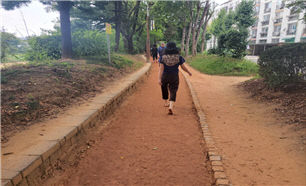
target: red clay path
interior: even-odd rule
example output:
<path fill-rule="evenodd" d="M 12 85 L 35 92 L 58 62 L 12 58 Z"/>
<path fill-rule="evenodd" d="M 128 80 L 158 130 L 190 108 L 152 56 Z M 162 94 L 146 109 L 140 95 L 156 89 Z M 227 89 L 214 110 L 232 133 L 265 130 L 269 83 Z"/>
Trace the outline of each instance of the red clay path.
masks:
<path fill-rule="evenodd" d="M 148 78 L 138 89 L 134 94 L 127 98 L 125 102 L 119 107 L 113 116 L 109 119 L 109 123 L 102 132 L 95 136 L 96 144 L 89 150 L 84 158 L 79 163 L 77 167 L 71 167 L 62 174 L 48 181 L 47 185 L 71 185 L 75 186 L 82 185 L 98 186 L 107 185 L 200 185 L 207 186 L 212 184 L 212 179 L 208 163 L 205 158 L 206 153 L 196 115 L 193 108 L 190 94 L 187 86 L 182 76 L 180 78 L 180 85 L 173 116 L 167 115 L 167 108 L 163 107 L 160 87 L 157 82 L 158 64 L 153 64 L 151 72 Z"/>

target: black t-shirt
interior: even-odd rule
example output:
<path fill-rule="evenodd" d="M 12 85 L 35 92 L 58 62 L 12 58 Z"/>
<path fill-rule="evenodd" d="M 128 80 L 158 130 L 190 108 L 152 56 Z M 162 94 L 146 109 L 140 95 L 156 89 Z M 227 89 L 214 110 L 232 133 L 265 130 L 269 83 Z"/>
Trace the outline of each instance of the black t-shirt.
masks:
<path fill-rule="evenodd" d="M 185 61 L 185 59 L 181 56 L 177 55 L 179 54 L 176 54 L 172 55 L 164 55 L 160 57 L 160 60 L 163 65 L 164 63 L 164 72 L 162 73 L 177 73 L 179 72 L 178 68 L 180 64 L 181 66 Z"/>

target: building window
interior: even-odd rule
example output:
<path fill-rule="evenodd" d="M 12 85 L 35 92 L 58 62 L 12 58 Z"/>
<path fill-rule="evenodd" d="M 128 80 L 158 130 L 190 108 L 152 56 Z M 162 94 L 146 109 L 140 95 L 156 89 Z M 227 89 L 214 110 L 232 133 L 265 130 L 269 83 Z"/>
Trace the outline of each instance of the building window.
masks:
<path fill-rule="evenodd" d="M 285 2 L 282 0 L 278 0 L 276 4 L 276 9 L 278 10 L 279 9 L 283 9 L 285 5 Z"/>
<path fill-rule="evenodd" d="M 292 23 L 288 24 L 287 36 L 288 35 L 294 35 L 296 32 L 297 23 Z"/>
<path fill-rule="evenodd" d="M 282 12 L 278 12 L 275 14 L 275 18 L 274 23 L 278 23 L 282 22 Z"/>
<path fill-rule="evenodd" d="M 270 24 L 269 23 L 270 18 L 270 14 L 266 15 L 264 15 L 262 23 L 263 26 L 266 25 Z"/>
<path fill-rule="evenodd" d="M 265 39 L 263 40 L 259 40 L 259 43 L 262 44 L 267 43 L 267 40 Z"/>
<path fill-rule="evenodd" d="M 260 7 L 261 6 L 256 6 L 255 9 L 255 15 L 259 15 Z"/>
<path fill-rule="evenodd" d="M 263 27 L 260 35 L 262 36 L 260 37 L 267 37 L 268 31 L 268 27 Z"/>
<path fill-rule="evenodd" d="M 273 35 L 274 36 L 280 36 L 281 26 L 282 25 L 276 25 L 278 26 L 274 26 Z"/>
<path fill-rule="evenodd" d="M 297 10 L 298 12 L 297 8 L 293 8 L 291 9 L 290 10 L 290 15 L 288 17 L 288 21 L 293 21 L 298 19 L 298 15 Z"/>
<path fill-rule="evenodd" d="M 252 32 L 251 38 L 252 36 L 252 38 L 256 38 L 257 34 L 257 29 L 253 29 Z"/>
<path fill-rule="evenodd" d="M 279 43 L 279 38 L 274 38 L 276 39 L 272 39 L 272 43 Z"/>
<path fill-rule="evenodd" d="M 271 12 L 271 2 L 267 2 L 269 3 L 265 3 L 265 6 L 264 13 Z"/>

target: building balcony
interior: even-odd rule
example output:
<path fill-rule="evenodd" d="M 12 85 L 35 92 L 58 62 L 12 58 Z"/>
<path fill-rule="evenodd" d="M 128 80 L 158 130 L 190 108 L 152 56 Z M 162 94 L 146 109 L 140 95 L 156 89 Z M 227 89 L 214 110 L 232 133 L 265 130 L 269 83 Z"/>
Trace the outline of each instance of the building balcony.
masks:
<path fill-rule="evenodd" d="M 277 18 L 274 20 L 274 24 L 281 23 L 282 22 L 282 18 Z"/>
<path fill-rule="evenodd" d="M 260 33 L 260 36 L 263 37 L 267 37 L 268 33 Z"/>
<path fill-rule="evenodd" d="M 262 21 L 261 24 L 262 22 L 262 26 L 267 25 L 269 25 L 269 21 Z"/>
<path fill-rule="evenodd" d="M 251 38 L 256 38 L 256 35 L 252 35 Z"/>
<path fill-rule="evenodd" d="M 281 5 L 277 5 L 276 8 L 276 10 L 283 9 L 284 9 L 285 5 L 283 2 Z"/>
<path fill-rule="evenodd" d="M 298 15 L 291 15 L 288 17 L 288 21 L 293 21 L 298 19 Z"/>
<path fill-rule="evenodd" d="M 273 32 L 272 35 L 275 36 L 280 36 L 280 32 Z"/>
<path fill-rule="evenodd" d="M 271 12 L 271 8 L 268 8 L 264 10 L 264 14 L 265 13 Z"/>
<path fill-rule="evenodd" d="M 296 34 L 296 30 L 292 31 L 292 30 L 289 31 L 288 29 L 287 34 L 288 35 L 295 35 Z"/>
<path fill-rule="evenodd" d="M 274 38 L 273 40 L 272 38 L 272 43 L 279 43 L 280 38 L 279 40 L 279 38 Z"/>

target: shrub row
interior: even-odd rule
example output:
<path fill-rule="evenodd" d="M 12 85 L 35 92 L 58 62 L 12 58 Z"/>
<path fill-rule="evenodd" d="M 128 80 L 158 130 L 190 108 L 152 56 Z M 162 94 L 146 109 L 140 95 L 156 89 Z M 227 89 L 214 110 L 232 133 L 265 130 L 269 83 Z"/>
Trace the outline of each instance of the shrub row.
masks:
<path fill-rule="evenodd" d="M 271 87 L 281 87 L 285 85 L 306 79 L 306 43 L 295 43 L 293 44 L 287 44 L 280 46 L 271 48 L 262 53 L 260 56 L 258 64 L 260 65 L 259 72 L 260 76 L 262 76 L 269 85 Z"/>

